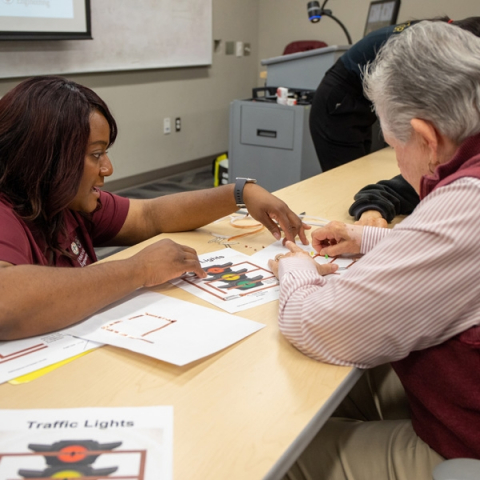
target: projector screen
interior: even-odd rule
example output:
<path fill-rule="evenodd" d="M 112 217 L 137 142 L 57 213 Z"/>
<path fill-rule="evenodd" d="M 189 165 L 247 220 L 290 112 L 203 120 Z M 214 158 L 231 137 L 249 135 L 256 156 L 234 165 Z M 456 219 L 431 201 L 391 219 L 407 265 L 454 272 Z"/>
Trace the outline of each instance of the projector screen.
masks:
<path fill-rule="evenodd" d="M 90 0 L 0 0 L 0 40 L 50 40 L 91 39 L 90 16 Z"/>
<path fill-rule="evenodd" d="M 85 73 L 202 66 L 212 64 L 213 43 L 212 14 L 212 0 L 96 0 L 90 2 L 93 40 L 89 41 L 66 40 L 60 41 L 0 41 L 0 78 L 14 78 L 38 75 L 61 75 Z M 0 0 L 1 5 L 6 0 Z"/>

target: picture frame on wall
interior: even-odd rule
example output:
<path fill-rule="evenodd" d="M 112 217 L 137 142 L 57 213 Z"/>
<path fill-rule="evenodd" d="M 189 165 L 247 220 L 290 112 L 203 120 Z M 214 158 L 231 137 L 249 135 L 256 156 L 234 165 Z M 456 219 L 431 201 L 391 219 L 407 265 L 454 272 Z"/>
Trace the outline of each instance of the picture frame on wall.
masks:
<path fill-rule="evenodd" d="M 92 39 L 91 23 L 90 0 L 0 0 L 0 40 L 65 40 Z"/>

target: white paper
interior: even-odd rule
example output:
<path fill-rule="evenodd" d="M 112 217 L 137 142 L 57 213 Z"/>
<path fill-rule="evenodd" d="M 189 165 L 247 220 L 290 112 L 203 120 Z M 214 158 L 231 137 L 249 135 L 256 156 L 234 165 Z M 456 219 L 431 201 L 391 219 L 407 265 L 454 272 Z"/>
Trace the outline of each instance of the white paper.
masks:
<path fill-rule="evenodd" d="M 321 256 L 315 251 L 311 245 L 304 245 L 297 242 L 296 244 L 308 253 L 317 263 L 322 264 L 333 263 L 339 266 L 338 270 L 333 275 L 342 275 L 352 267 L 361 256 L 361 255 L 349 255 L 333 257 L 329 257 Z M 280 240 L 259 251 L 251 256 L 252 261 L 260 264 L 264 264 L 268 265 L 268 259 L 274 259 L 276 255 L 289 253 L 288 248 L 283 245 L 281 240 Z"/>
<path fill-rule="evenodd" d="M 125 478 L 151 480 L 172 480 L 173 472 L 173 406 L 150 406 L 146 407 L 124 407 L 61 409 L 15 410 L 0 410 L 0 479 L 23 479 L 22 471 L 30 471 L 37 478 L 64 477 L 67 471 L 72 477 Z M 60 453 L 53 456 L 42 455 L 44 451 Z M 97 475 L 101 469 L 105 469 L 103 474 Z M 98 453 L 88 455 L 89 451 Z M 140 475 L 144 468 L 144 476 Z"/>
<path fill-rule="evenodd" d="M 2 383 L 72 357 L 102 345 L 86 340 L 75 338 L 64 333 L 64 331 L 61 331 L 34 337 L 26 339 L 0 342 L 0 383 Z"/>
<path fill-rule="evenodd" d="M 68 333 L 86 339 L 128 349 L 170 363 L 181 366 L 222 350 L 264 327 L 263 324 L 227 314 L 152 292 L 143 291 L 123 300 L 80 323 L 68 329 Z"/>
<path fill-rule="evenodd" d="M 279 299 L 279 283 L 265 262 L 254 261 L 253 257 L 238 252 L 228 248 L 222 250 L 200 255 L 199 258 L 202 268 L 208 273 L 208 277 L 203 279 L 187 275 L 170 281 L 171 283 L 214 305 L 230 313 L 234 313 Z"/>

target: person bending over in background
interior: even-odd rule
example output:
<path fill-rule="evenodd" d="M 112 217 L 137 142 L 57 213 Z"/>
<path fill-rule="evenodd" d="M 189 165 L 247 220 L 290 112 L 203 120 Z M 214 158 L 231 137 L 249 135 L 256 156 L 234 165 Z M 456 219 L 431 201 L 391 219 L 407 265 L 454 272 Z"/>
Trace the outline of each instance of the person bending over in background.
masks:
<path fill-rule="evenodd" d="M 392 36 L 398 35 L 417 22 L 413 21 L 393 26 L 389 26 L 370 33 L 354 45 L 338 59 L 334 66 L 326 73 L 315 93 L 310 114 L 310 130 L 312 138 L 322 170 L 326 171 L 349 162 L 370 153 L 372 138 L 372 126 L 378 118 L 372 110 L 372 102 L 363 95 L 361 72 L 369 62 L 373 61 L 381 46 Z M 385 180 L 374 185 L 368 185 L 357 194 L 349 212 L 360 224 L 385 226 L 397 215 L 410 214 L 419 202 L 418 196 L 412 188 L 400 175 L 390 180 Z M 454 22 L 447 17 L 440 17 L 434 21 L 448 22 L 471 32 L 480 37 L 480 17 L 471 17 Z"/>
<path fill-rule="evenodd" d="M 402 404 L 407 397 L 410 416 L 390 416 L 390 409 L 381 410 L 384 398 L 377 390 L 354 398 L 361 411 L 349 418 L 331 418 L 299 458 L 287 477 L 295 480 L 307 478 L 338 480 L 431 480 L 433 468 L 445 458 L 480 458 L 480 273 L 478 251 L 480 224 L 476 219 L 480 202 L 480 39 L 460 28 L 441 22 L 422 21 L 388 40 L 372 66 L 365 73 L 365 93 L 372 101 L 381 122 L 385 138 L 394 149 L 402 175 L 419 194 L 421 201 L 413 213 L 392 229 L 388 229 L 334 222 L 312 232 L 312 244 L 320 255 L 365 254 L 354 266 L 342 275 L 320 276 L 335 270 L 332 265 L 320 266 L 295 244 L 286 242 L 292 253 L 269 263 L 280 279 L 279 329 L 295 347 L 316 360 L 366 369 L 392 366 L 397 375 L 397 391 L 390 398 L 390 405 Z M 368 392 L 375 385 L 366 381 L 360 384 Z M 375 379 L 375 368 L 363 376 Z"/>
<path fill-rule="evenodd" d="M 127 259 L 82 268 L 96 261 L 94 246 L 132 245 L 164 232 L 193 230 L 238 210 L 233 184 L 210 189 L 170 195 L 148 200 L 130 200 L 102 191 L 104 181 L 113 171 L 107 150 L 115 141 L 117 134 L 116 123 L 106 104 L 90 89 L 60 77 L 36 77 L 20 83 L 0 100 L 0 340 L 18 339 L 61 329 L 79 321 L 141 287 L 158 285 L 187 272 L 193 272 L 201 277 L 205 276 L 194 249 L 166 239 L 160 240 Z M 243 190 L 243 199 L 251 215 L 266 226 L 276 238 L 280 238 L 279 224 L 288 239 L 293 240 L 297 235 L 307 244 L 303 224 L 285 203 L 254 183 L 246 183 Z"/>

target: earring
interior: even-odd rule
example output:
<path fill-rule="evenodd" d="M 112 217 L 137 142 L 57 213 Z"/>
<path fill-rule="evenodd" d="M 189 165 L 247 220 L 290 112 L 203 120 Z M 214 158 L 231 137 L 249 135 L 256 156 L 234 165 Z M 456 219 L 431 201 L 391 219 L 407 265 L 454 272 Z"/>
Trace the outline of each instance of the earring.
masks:
<path fill-rule="evenodd" d="M 434 163 L 433 163 L 430 161 L 429 160 L 428 167 L 430 173 L 434 174 L 436 169 L 440 164 L 438 161 Z"/>

